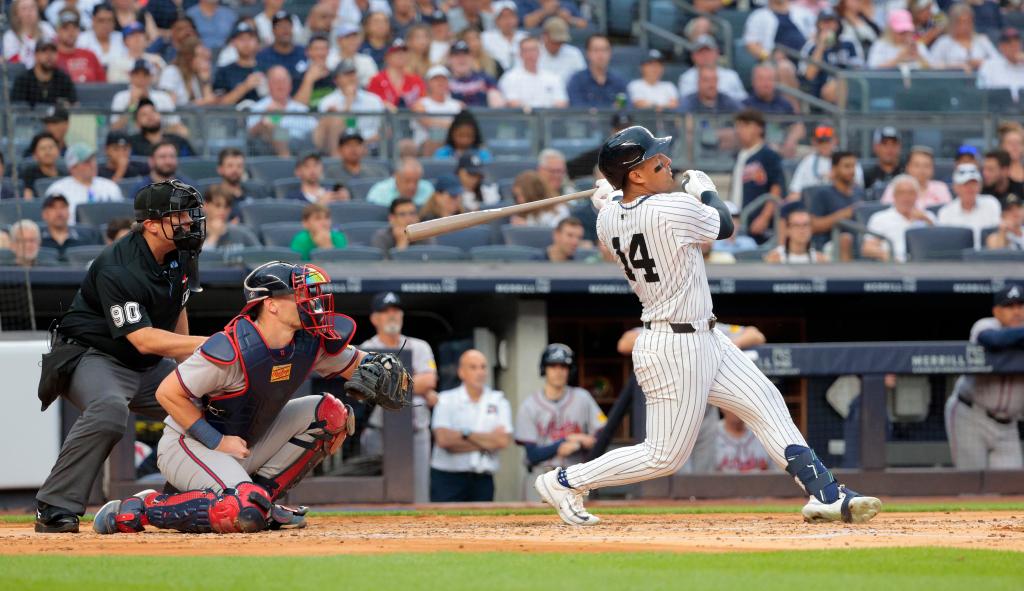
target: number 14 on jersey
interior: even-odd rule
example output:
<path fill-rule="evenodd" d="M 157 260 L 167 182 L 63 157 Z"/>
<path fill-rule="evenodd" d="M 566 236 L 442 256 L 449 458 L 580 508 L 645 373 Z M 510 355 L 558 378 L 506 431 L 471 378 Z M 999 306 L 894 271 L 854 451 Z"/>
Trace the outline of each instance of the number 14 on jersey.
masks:
<path fill-rule="evenodd" d="M 659 282 L 660 278 L 656 270 L 656 263 L 649 253 L 645 238 L 642 233 L 636 233 L 629 239 L 628 250 L 628 255 L 623 251 L 620 238 L 615 236 L 612 240 L 612 247 L 623 265 L 625 273 L 630 281 L 637 281 L 636 276 L 633 271 L 635 269 L 643 271 L 643 280 L 649 283 Z"/>

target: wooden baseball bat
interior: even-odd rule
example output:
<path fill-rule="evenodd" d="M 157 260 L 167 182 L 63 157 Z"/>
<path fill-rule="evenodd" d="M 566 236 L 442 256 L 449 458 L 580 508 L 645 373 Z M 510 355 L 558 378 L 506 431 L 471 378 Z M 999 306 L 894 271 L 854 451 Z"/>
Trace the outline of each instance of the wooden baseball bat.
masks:
<path fill-rule="evenodd" d="M 406 234 L 410 241 L 417 241 L 487 223 L 499 219 L 515 215 L 531 213 L 555 205 L 579 199 L 589 198 L 597 189 L 590 189 L 582 191 L 548 198 L 536 201 L 492 209 L 464 213 L 417 223 L 406 226 Z"/>

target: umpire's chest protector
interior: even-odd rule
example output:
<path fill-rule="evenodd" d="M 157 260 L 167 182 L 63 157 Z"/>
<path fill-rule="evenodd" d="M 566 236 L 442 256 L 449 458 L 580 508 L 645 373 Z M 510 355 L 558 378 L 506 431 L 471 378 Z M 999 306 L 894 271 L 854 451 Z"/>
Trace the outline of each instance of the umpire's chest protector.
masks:
<path fill-rule="evenodd" d="M 222 332 L 212 336 L 202 348 L 205 358 L 218 363 L 235 363 L 236 355 L 242 364 L 245 386 L 244 390 L 209 397 L 204 413 L 206 420 L 224 434 L 242 437 L 250 447 L 260 440 L 293 394 L 306 379 L 314 366 L 323 341 L 303 330 L 297 331 L 291 346 L 276 351 L 268 348 L 259 331 L 247 317 L 240 316 Z"/>

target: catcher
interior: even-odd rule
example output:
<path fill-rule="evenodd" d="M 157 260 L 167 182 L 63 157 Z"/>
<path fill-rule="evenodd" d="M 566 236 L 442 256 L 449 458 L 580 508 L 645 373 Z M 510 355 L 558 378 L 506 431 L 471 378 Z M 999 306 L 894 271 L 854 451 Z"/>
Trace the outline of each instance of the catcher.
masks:
<path fill-rule="evenodd" d="M 326 378 L 344 376 L 348 395 L 394 410 L 410 404 L 412 380 L 398 359 L 391 355 L 366 353 L 348 345 L 356 329 L 353 319 L 333 312 L 333 296 L 327 292 L 328 276 L 316 266 L 271 261 L 255 269 L 244 281 L 245 308 L 221 332 L 214 335 L 160 384 L 155 396 L 169 415 L 158 448 L 158 465 L 169 485 L 182 492 L 167 495 L 145 490 L 128 499 L 109 501 L 96 515 L 93 528 L 99 534 L 141 532 L 146 525 L 192 533 L 250 532 L 305 525 L 305 508 L 290 509 L 275 502 L 334 451 L 354 429 L 353 409 L 329 394 L 290 398 L 312 371 Z"/>

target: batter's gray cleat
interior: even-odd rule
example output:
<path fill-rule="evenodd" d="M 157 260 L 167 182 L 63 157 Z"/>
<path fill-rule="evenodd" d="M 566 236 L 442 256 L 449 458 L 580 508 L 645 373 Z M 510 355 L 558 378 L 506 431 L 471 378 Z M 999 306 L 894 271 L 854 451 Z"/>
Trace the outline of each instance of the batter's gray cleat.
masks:
<path fill-rule="evenodd" d="M 559 472 L 565 469 L 558 468 L 550 471 L 537 477 L 534 486 L 543 501 L 555 508 L 563 521 L 569 525 L 584 526 L 596 525 L 601 520 L 597 517 L 588 513 L 583 504 L 583 498 L 584 494 L 562 484 L 559 480 Z"/>
<path fill-rule="evenodd" d="M 123 499 L 116 499 L 108 502 L 99 509 L 95 515 L 92 528 L 95 533 L 103 535 L 118 533 L 115 518 L 119 513 Z M 137 493 L 133 496 L 142 500 L 147 496 L 156 492 L 154 489 L 147 489 Z"/>
<path fill-rule="evenodd" d="M 863 496 L 849 489 L 844 485 L 839 485 L 839 498 L 832 503 L 826 504 L 812 496 L 807 504 L 803 507 L 802 512 L 805 521 L 809 523 L 834 522 L 857 523 L 864 523 L 870 520 L 881 511 L 882 507 L 881 501 L 875 497 Z"/>

